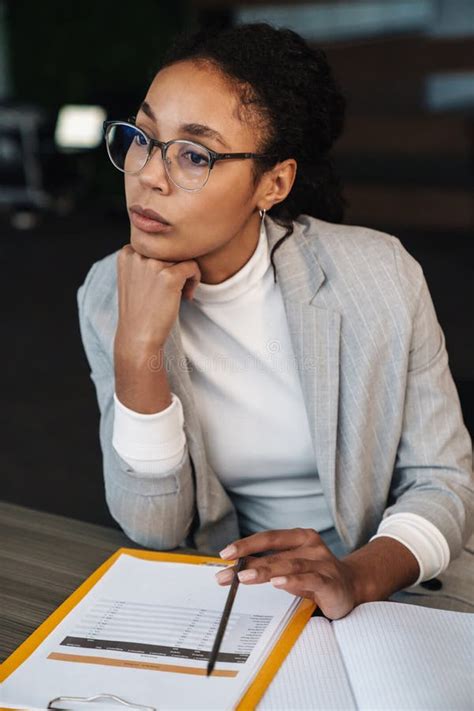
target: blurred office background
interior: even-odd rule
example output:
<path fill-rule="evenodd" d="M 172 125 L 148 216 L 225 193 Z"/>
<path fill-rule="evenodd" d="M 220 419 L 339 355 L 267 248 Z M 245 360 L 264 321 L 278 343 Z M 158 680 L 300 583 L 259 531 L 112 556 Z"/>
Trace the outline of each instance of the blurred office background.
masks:
<path fill-rule="evenodd" d="M 294 29 L 324 49 L 349 99 L 346 131 L 333 153 L 344 182 L 348 207 L 344 223 L 373 227 L 396 235 L 422 265 L 446 338 L 451 368 L 459 393 L 466 423 L 474 433 L 473 243 L 474 103 L 474 3 L 470 0 L 352 0 L 328 2 L 233 2 L 229 0 L 140 0 L 132 5 L 84 0 L 80 3 L 65 3 L 58 0 L 0 0 L 0 230 L 2 330 L 1 499 L 94 522 L 114 525 L 104 499 L 96 399 L 78 329 L 76 292 L 92 263 L 128 242 L 128 222 L 124 206 L 121 175 L 109 164 L 101 138 L 100 125 L 104 117 L 125 118 L 135 111 L 172 35 L 180 29 L 200 24 L 218 26 L 262 20 Z"/>

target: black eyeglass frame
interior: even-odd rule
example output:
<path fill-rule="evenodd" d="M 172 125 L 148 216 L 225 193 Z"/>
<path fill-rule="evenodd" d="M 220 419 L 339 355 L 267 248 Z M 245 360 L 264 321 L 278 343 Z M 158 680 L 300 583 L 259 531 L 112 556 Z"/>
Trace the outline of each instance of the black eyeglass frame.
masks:
<path fill-rule="evenodd" d="M 160 149 L 163 161 L 166 167 L 166 153 L 169 146 L 176 143 L 183 144 L 191 144 L 207 152 L 210 157 L 208 175 L 204 184 L 200 187 L 196 189 L 183 188 L 182 186 L 177 185 L 177 187 L 190 192 L 201 190 L 207 182 L 210 176 L 210 172 L 217 161 L 233 159 L 262 159 L 276 157 L 269 154 L 260 154 L 249 152 L 227 153 L 219 153 L 195 141 L 187 139 L 175 139 L 165 142 L 150 137 L 140 128 L 135 125 L 135 117 L 131 117 L 127 120 L 108 120 L 103 122 L 103 130 L 109 157 L 114 166 L 117 167 L 110 154 L 107 139 L 108 130 L 115 125 L 124 125 L 131 126 L 144 135 L 148 142 L 148 150 L 147 157 L 142 167 L 137 171 L 127 171 L 117 168 L 120 172 L 131 174 L 137 174 L 143 169 L 150 159 L 153 147 L 155 146 Z M 167 173 L 169 178 L 176 185 L 168 172 Z"/>

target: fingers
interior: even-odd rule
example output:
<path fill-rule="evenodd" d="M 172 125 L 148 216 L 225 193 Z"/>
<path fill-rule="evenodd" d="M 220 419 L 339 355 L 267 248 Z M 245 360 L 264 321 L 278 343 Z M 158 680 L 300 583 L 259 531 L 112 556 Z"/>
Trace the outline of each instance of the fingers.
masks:
<path fill-rule="evenodd" d="M 293 557 L 271 556 L 251 559 L 247 561 L 246 568 L 238 574 L 239 581 L 246 584 L 259 584 L 272 581 L 272 578 L 305 573 L 317 570 L 318 562 L 310 558 L 300 557 L 296 558 L 293 553 Z M 219 584 L 227 585 L 233 580 L 233 572 L 230 568 L 216 574 L 216 579 Z M 323 559 L 324 563 L 331 562 Z"/>
<path fill-rule="evenodd" d="M 301 573 L 275 577 L 270 580 L 273 586 L 295 595 L 303 597 L 308 597 L 314 600 L 317 597 L 326 592 L 328 588 L 334 586 L 334 581 L 329 577 L 317 571 L 313 571 L 305 573 Z"/>
<path fill-rule="evenodd" d="M 278 553 L 272 554 L 262 557 L 258 557 L 253 560 L 257 561 L 261 561 L 265 564 L 283 561 L 288 559 L 297 558 L 303 558 L 315 561 L 321 561 L 334 558 L 331 552 L 323 542 L 322 542 L 313 546 L 302 546 L 298 548 L 286 550 Z"/>
<path fill-rule="evenodd" d="M 327 570 L 323 568 L 311 572 L 275 577 L 270 581 L 274 587 L 294 595 L 310 599 L 317 604 L 328 619 L 340 619 L 349 613 L 356 604 L 353 593 L 345 583 L 344 579 L 333 569 Z"/>
<path fill-rule="evenodd" d="M 322 543 L 312 547 L 302 547 L 296 556 L 294 549 L 281 554 L 270 555 L 261 557 L 251 557 L 246 560 L 246 569 L 238 573 L 239 581 L 247 585 L 269 582 L 276 588 L 297 596 L 308 598 L 317 603 L 326 616 L 333 620 L 344 616 L 357 604 L 351 579 L 351 575 L 343 561 L 338 560 Z M 234 577 L 234 570 L 227 569 L 218 573 L 215 578 L 220 585 L 228 585 Z M 326 554 L 321 554 L 322 548 L 326 548 Z"/>
<path fill-rule="evenodd" d="M 234 569 L 237 565 L 238 561 L 236 561 L 235 564 L 227 566 L 226 568 L 220 571 L 215 575 L 216 579 L 219 584 L 228 584 L 232 582 L 234 575 Z M 246 568 L 248 568 L 255 559 L 249 556 L 246 561 Z"/>
<path fill-rule="evenodd" d="M 191 300 L 194 296 L 195 291 L 201 279 L 196 275 L 188 278 L 185 283 L 183 290 L 183 297 Z"/>
<path fill-rule="evenodd" d="M 158 277 L 161 283 L 163 283 L 166 289 L 178 293 L 183 292 L 184 298 L 191 298 L 201 279 L 201 273 L 198 264 L 195 260 L 186 260 L 179 262 L 169 262 L 153 258 L 146 257 L 134 250 L 131 244 L 126 244 L 119 251 L 117 257 L 117 265 L 120 278 L 125 271 L 134 273 L 139 280 L 145 271 L 151 273 L 153 278 Z"/>
<path fill-rule="evenodd" d="M 301 572 L 314 569 L 314 563 L 329 563 L 337 559 L 324 543 L 318 533 L 313 529 L 295 528 L 260 532 L 239 540 L 221 551 L 221 557 L 226 557 L 232 553 L 235 558 L 247 557 L 246 570 L 239 574 L 240 581 L 247 583 L 257 583 L 268 582 L 272 577 Z M 233 579 L 232 571 L 220 571 L 215 577 L 219 584 L 229 584 Z M 285 549 L 279 552 L 260 556 L 249 556 L 248 552 L 260 553 L 269 549 L 278 550 L 279 546 Z M 304 545 L 298 545 L 302 540 Z"/>
<path fill-rule="evenodd" d="M 160 277 L 162 278 L 168 289 L 178 292 L 182 292 L 184 297 L 190 299 L 193 294 L 195 289 L 201 278 L 201 273 L 199 267 L 195 261 L 191 260 L 179 262 L 168 268 L 163 269 L 160 273 Z"/>
<path fill-rule="evenodd" d="M 272 550 L 285 550 L 297 548 L 303 546 L 315 546 L 321 544 L 322 540 L 320 536 L 314 529 L 304 528 L 294 528 L 290 529 L 269 530 L 256 533 L 236 541 L 232 545 L 228 546 L 220 552 L 220 556 L 225 559 L 233 559 Z"/>
<path fill-rule="evenodd" d="M 150 257 L 136 251 L 130 243 L 123 245 L 117 254 L 117 260 L 119 264 L 124 262 L 129 259 L 141 264 L 145 264 L 158 272 L 179 265 L 179 269 L 173 272 L 181 274 L 184 266 L 184 272 L 189 272 L 199 279 L 201 275 L 199 266 L 196 260 L 192 259 L 177 261 L 162 260 L 154 257 Z"/>
<path fill-rule="evenodd" d="M 286 562 L 298 558 L 314 561 L 323 561 L 330 560 L 333 556 L 330 550 L 323 544 L 318 546 L 308 547 L 302 547 L 281 552 L 276 554 L 272 554 L 262 557 L 248 557 L 246 565 L 246 571 L 255 569 L 261 572 L 257 578 L 255 578 L 255 582 L 265 582 L 270 579 L 270 571 L 277 575 L 278 571 L 286 569 L 288 566 L 285 567 Z M 231 582 L 232 578 L 232 572 L 227 570 L 219 572 L 216 576 L 218 582 Z M 244 576 L 248 581 L 251 580 L 251 576 Z"/>

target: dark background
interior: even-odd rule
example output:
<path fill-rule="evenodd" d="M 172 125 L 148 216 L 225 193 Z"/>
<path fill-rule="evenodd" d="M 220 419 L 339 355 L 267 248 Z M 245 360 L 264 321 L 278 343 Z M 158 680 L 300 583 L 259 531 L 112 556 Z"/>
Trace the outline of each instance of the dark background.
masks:
<path fill-rule="evenodd" d="M 55 148 L 53 134 L 58 109 L 65 104 L 99 104 L 113 117 L 126 117 L 135 110 L 158 66 L 164 49 L 175 31 L 200 24 L 227 25 L 262 7 L 264 3 L 197 2 L 141 0 L 131 5 L 87 0 L 72 4 L 53 0 L 0 2 L 0 234 L 2 333 L 1 497 L 6 500 L 98 523 L 114 524 L 105 505 L 98 431 L 98 408 L 78 329 L 76 293 L 92 263 L 128 242 L 128 222 L 124 205 L 121 176 L 110 166 L 103 147 L 61 156 Z M 324 48 L 349 100 L 346 131 L 333 152 L 349 204 L 344 223 L 369 226 L 396 235 L 422 265 L 446 339 L 451 366 L 468 428 L 474 432 L 474 345 L 472 328 L 474 120 L 473 116 L 474 20 L 471 2 L 431 2 L 431 13 L 402 28 L 382 16 L 378 26 L 368 30 L 353 23 L 352 33 L 334 29 L 333 9 L 342 3 L 305 3 L 315 11 L 328 11 L 314 44 Z M 33 128 L 36 137 L 38 198 L 25 191 L 26 171 L 6 169 L 1 117 L 10 110 L 38 113 Z M 460 76 L 464 83 L 452 99 L 452 88 Z M 446 83 L 433 94 L 440 76 Z"/>

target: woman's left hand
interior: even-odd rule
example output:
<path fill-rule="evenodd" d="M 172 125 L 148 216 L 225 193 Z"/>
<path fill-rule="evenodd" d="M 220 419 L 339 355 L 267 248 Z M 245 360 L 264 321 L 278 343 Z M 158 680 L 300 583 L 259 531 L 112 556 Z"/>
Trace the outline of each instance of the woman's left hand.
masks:
<path fill-rule="evenodd" d="M 312 599 L 329 619 L 337 619 L 346 615 L 357 605 L 356 594 L 355 574 L 350 564 L 336 558 L 324 543 L 320 535 L 314 529 L 294 528 L 290 529 L 262 531 L 236 541 L 220 552 L 221 557 L 232 560 L 257 554 L 268 553 L 264 556 L 247 559 L 246 569 L 239 574 L 239 580 L 244 584 L 258 584 L 268 582 L 292 594 Z M 216 579 L 222 585 L 231 583 L 233 575 L 232 569 L 218 572 Z"/>

